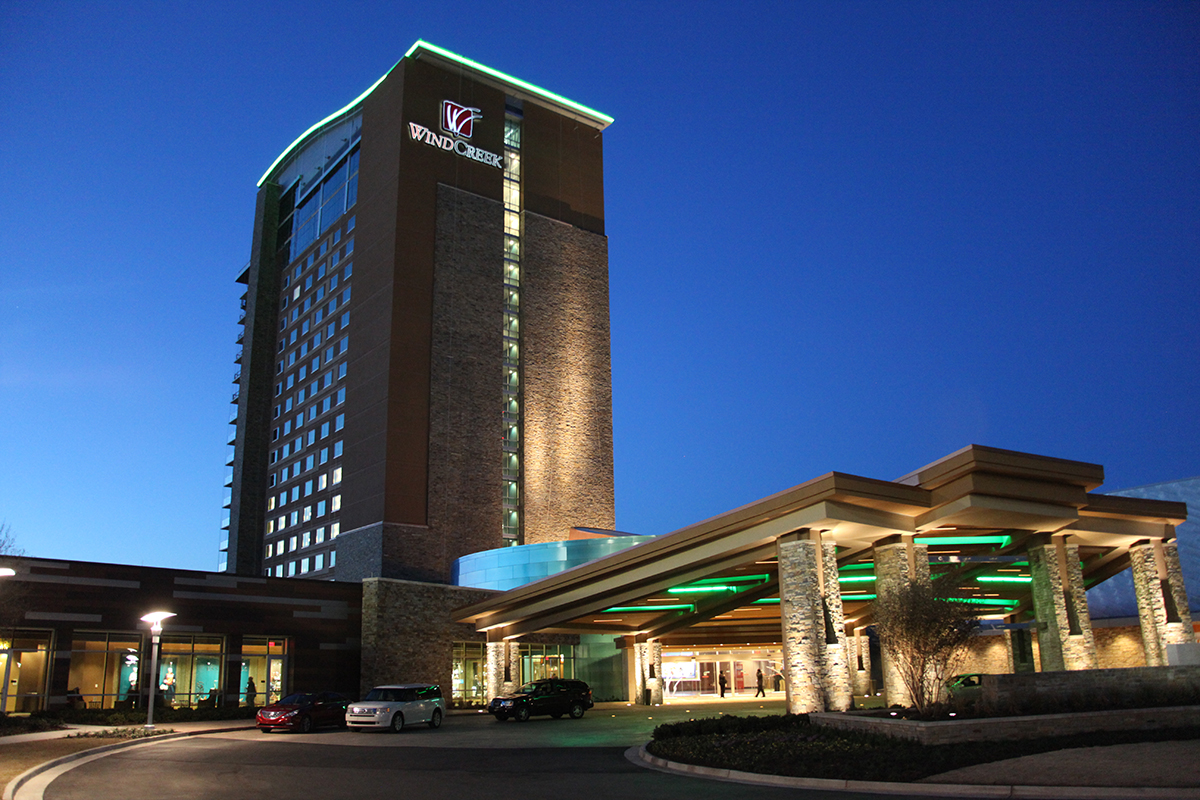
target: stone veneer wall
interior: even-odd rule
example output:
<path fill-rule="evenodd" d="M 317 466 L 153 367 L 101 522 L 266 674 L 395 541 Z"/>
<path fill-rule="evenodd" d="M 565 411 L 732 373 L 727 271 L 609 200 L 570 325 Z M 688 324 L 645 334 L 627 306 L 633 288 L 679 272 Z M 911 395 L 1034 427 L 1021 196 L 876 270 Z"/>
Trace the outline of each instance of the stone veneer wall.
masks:
<path fill-rule="evenodd" d="M 1141 630 L 1138 626 L 1102 627 L 1094 625 L 1093 632 L 1096 643 L 1098 665 L 1100 669 L 1108 669 L 1142 667 L 1146 666 Z"/>
<path fill-rule="evenodd" d="M 1013 663 L 1011 637 L 1005 631 L 999 634 L 979 635 L 972 638 L 967 655 L 955 672 L 960 673 L 979 673 L 992 674 L 1013 672 Z"/>
<path fill-rule="evenodd" d="M 1178 688 L 1193 693 L 1200 688 L 1200 666 L 1180 667 L 1147 667 L 1118 669 L 1071 670 L 1029 673 L 984 675 L 982 682 L 983 698 L 998 707 L 1003 707 L 1011 698 L 1026 700 L 1039 697 L 1056 699 L 1075 694 L 1099 696 L 1109 693 L 1119 693 L 1123 695 L 1136 695 L 1143 690 L 1152 692 Z"/>
<path fill-rule="evenodd" d="M 522 240 L 522 332 L 524 528 L 525 543 L 563 540 L 572 526 L 615 528 L 607 237 L 525 211 Z"/>
<path fill-rule="evenodd" d="M 454 642 L 486 642 L 486 634 L 477 632 L 473 625 L 453 622 L 452 614 L 454 610 L 496 595 L 493 591 L 422 582 L 377 578 L 363 580 L 361 687 L 363 694 L 374 685 L 407 682 L 427 682 L 440 684 L 449 700 L 452 675 Z M 521 642 L 555 644 L 578 644 L 578 635 L 543 634 L 521 638 Z"/>

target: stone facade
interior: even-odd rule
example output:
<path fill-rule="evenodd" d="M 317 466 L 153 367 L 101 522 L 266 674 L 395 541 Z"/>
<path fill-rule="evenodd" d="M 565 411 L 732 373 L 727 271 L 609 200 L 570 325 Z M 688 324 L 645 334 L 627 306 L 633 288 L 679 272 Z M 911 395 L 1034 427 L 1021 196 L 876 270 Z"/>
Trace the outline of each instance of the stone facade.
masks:
<path fill-rule="evenodd" d="M 632 699 L 635 704 L 658 705 L 663 704 L 662 657 L 662 642 L 653 641 L 645 643 L 634 643 L 633 648 L 636 680 L 635 693 Z M 647 704 L 647 692 L 649 701 Z"/>
<path fill-rule="evenodd" d="M 571 527 L 615 528 L 607 237 L 529 212 L 523 214 L 522 279 L 523 483 L 524 542 L 532 543 L 565 539 Z"/>
<path fill-rule="evenodd" d="M 851 679 L 848 660 L 849 649 L 845 629 L 844 612 L 840 589 L 835 545 L 831 542 L 822 542 L 821 547 L 821 563 L 817 566 L 823 572 L 822 593 L 824 636 L 817 636 L 821 660 L 826 709 L 832 711 L 845 711 L 851 707 Z"/>
<path fill-rule="evenodd" d="M 1097 626 L 1092 629 L 1096 643 L 1098 669 L 1134 668 L 1147 666 L 1141 631 L 1138 626 L 1102 627 Z"/>
<path fill-rule="evenodd" d="M 872 693 L 871 676 L 871 657 L 869 637 L 864 634 L 863 629 L 857 628 L 852 637 L 847 637 L 847 643 L 852 691 L 854 695 L 867 695 Z"/>
<path fill-rule="evenodd" d="M 1013 654 L 1011 633 L 1006 630 L 991 634 L 974 636 L 970 642 L 968 651 L 960 665 L 955 669 L 955 673 L 982 673 L 989 674 L 1013 672 Z"/>
<path fill-rule="evenodd" d="M 928 546 L 904 542 L 874 547 L 874 557 L 877 594 L 882 598 L 910 581 L 929 581 Z M 881 651 L 885 702 L 889 705 L 909 706 L 912 702 L 910 693 L 886 648 Z"/>
<path fill-rule="evenodd" d="M 1158 666 L 1167 664 L 1166 644 L 1192 643 L 1196 640 L 1175 542 L 1136 545 L 1130 549 L 1130 558 L 1144 647 L 1145 660 L 1148 666 Z"/>
<path fill-rule="evenodd" d="M 786 703 L 790 713 L 807 713 L 824 710 L 825 702 L 819 658 L 818 636 L 824 637 L 824 627 L 820 612 L 821 600 L 817 579 L 817 545 L 802 534 L 788 534 L 777 539 L 779 586 Z"/>
<path fill-rule="evenodd" d="M 1042 669 L 1047 671 L 1096 669 L 1095 646 L 1077 545 L 1068 545 L 1056 540 L 1050 543 L 1028 548 L 1032 581 L 1031 590 L 1039 637 Z"/>

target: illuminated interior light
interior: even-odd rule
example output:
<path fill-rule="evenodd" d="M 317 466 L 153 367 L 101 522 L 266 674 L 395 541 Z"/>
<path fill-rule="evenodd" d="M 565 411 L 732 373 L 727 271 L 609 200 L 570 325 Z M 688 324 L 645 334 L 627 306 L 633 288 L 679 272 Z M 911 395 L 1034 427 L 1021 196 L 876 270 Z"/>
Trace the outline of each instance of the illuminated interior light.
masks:
<path fill-rule="evenodd" d="M 714 585 L 712 586 L 688 586 L 672 588 L 667 590 L 667 594 L 683 594 L 702 593 L 725 592 L 737 592 L 737 587 L 725 585 Z"/>
<path fill-rule="evenodd" d="M 983 536 L 920 536 L 914 537 L 914 543 L 929 545 L 964 545 L 987 544 L 997 544 L 1003 547 L 1007 546 L 1011 541 L 1012 537 L 1005 535 L 985 535 Z"/>

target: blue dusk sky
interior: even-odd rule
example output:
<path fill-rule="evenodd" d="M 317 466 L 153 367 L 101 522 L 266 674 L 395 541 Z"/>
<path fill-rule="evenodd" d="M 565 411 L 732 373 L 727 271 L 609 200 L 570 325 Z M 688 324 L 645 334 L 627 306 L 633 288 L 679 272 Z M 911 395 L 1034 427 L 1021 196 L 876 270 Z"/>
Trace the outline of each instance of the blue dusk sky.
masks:
<path fill-rule="evenodd" d="M 759 3 L 73 2 L 0 2 L 0 140 L 5 176 L 0 332 L 0 514 L 28 555 L 213 570 L 216 566 L 240 287 L 233 281 L 249 257 L 257 178 L 300 132 L 360 94 L 421 38 L 605 112 L 617 120 L 603 135 L 610 262 L 617 527 L 634 533 L 661 534 L 834 470 L 889 480 L 972 443 L 1104 464 L 1110 489 L 1200 475 L 1200 3 L 894 2 Z"/>

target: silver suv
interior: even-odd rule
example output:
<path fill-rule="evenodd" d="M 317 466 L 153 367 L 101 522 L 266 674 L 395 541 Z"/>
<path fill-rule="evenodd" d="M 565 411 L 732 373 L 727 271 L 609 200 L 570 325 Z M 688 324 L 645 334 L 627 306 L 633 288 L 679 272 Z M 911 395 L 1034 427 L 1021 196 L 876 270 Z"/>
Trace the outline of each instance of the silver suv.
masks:
<path fill-rule="evenodd" d="M 441 725 L 445 711 L 445 705 L 440 686 L 421 683 L 386 685 L 373 688 L 363 700 L 350 703 L 346 711 L 346 722 L 351 730 L 374 729 L 389 729 L 397 733 L 407 725 L 425 723 L 431 728 L 437 728 Z"/>

